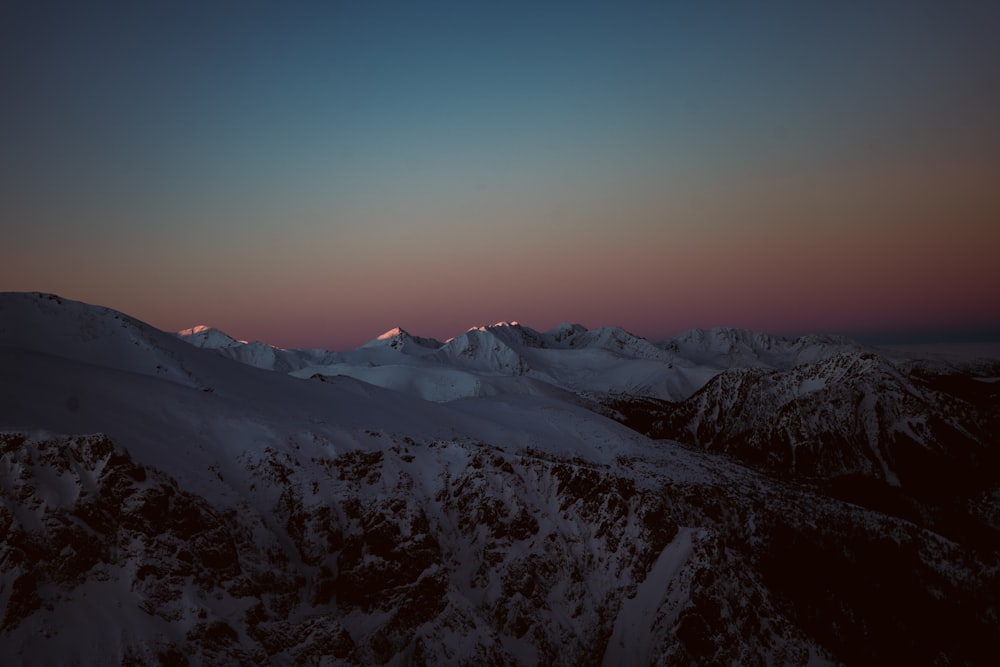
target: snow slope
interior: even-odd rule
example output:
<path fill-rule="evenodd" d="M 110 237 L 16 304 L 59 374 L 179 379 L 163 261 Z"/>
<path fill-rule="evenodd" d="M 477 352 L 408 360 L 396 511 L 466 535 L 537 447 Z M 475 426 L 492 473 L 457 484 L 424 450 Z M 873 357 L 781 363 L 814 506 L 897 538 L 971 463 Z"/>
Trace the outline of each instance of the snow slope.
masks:
<path fill-rule="evenodd" d="M 434 339 L 417 337 L 398 327 L 386 332 L 356 350 L 336 352 L 278 350 L 259 343 L 240 343 L 220 332 L 205 328 L 193 328 L 185 338 L 203 347 L 215 347 L 221 354 L 254 366 L 291 373 L 306 378 L 316 375 L 348 375 L 381 386 L 412 392 L 423 398 L 443 402 L 487 392 L 498 376 L 532 378 L 575 393 L 631 395 L 678 401 L 688 398 L 722 370 L 737 368 L 767 368 L 789 370 L 797 364 L 816 361 L 846 351 L 863 349 L 859 344 L 842 338 L 815 336 L 787 339 L 733 329 L 693 330 L 657 345 L 615 326 L 589 330 L 580 325 L 562 324 L 544 333 L 518 323 L 499 322 L 493 325 L 475 327 L 443 343 Z"/>
<path fill-rule="evenodd" d="M 631 657 L 667 665 L 927 662 L 939 655 L 974 664 L 996 656 L 996 555 L 902 519 L 863 508 L 669 441 L 654 441 L 590 410 L 588 400 L 550 380 L 560 376 L 587 386 L 582 358 L 613 371 L 671 361 L 636 357 L 630 340 L 613 331 L 571 344 L 586 332 L 572 327 L 537 335 L 510 325 L 475 333 L 475 341 L 511 351 L 530 365 L 521 375 L 485 363 L 503 359 L 476 352 L 471 368 L 443 364 L 434 357 L 446 346 L 378 342 L 325 360 L 382 374 L 393 390 L 339 374 L 298 377 L 255 367 L 198 347 L 114 311 L 39 294 L 0 295 L 0 664 L 512 664 L 585 665 Z M 439 389 L 471 380 L 484 382 L 476 392 Z M 867 590 L 872 581 L 887 594 L 872 597 Z M 822 390 L 800 381 L 800 395 Z M 421 399 L 437 390 L 446 403 Z"/>

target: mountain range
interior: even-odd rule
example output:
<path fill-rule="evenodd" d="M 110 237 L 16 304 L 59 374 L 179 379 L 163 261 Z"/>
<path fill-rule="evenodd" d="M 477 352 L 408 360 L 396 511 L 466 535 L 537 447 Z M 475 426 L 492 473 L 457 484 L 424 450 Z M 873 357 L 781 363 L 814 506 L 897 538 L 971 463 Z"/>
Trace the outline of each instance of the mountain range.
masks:
<path fill-rule="evenodd" d="M 992 664 L 1000 648 L 1000 349 L 881 349 L 833 336 L 778 337 L 736 329 L 695 330 L 653 343 L 621 329 L 564 324 L 544 333 L 515 322 L 475 327 L 444 342 L 392 329 L 353 351 L 285 350 L 202 326 L 169 334 L 119 312 L 42 293 L 5 293 L 0 296 L 0 652 L 1 664 L 712 664 Z"/>

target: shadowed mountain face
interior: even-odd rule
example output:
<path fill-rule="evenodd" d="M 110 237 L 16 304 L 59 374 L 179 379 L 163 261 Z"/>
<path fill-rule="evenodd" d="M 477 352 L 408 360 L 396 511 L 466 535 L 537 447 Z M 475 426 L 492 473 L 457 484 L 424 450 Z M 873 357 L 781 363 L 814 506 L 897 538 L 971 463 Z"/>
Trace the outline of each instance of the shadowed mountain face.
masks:
<path fill-rule="evenodd" d="M 990 380 L 1000 371 L 1000 364 L 983 364 L 963 372 L 924 365 L 901 368 L 873 352 L 844 353 L 787 370 L 746 368 L 723 371 L 687 400 L 676 403 L 625 399 L 618 403 L 637 427 L 653 437 L 668 438 L 709 450 L 725 453 L 776 472 L 809 477 L 863 476 L 910 488 L 923 488 L 950 481 L 957 474 L 970 475 L 966 482 L 979 481 L 995 454 L 995 436 L 1000 425 L 1000 385 Z"/>
<path fill-rule="evenodd" d="M 618 397 L 604 400 L 608 415 L 654 438 L 675 441 L 690 447 L 720 453 L 782 478 L 810 481 L 817 491 L 906 519 L 947 536 L 988 549 L 1000 549 L 1000 523 L 984 506 L 992 506 L 1000 483 L 1000 387 L 1000 363 L 991 360 L 950 366 L 931 361 L 894 362 L 871 351 L 842 354 L 783 370 L 767 369 L 730 369 L 719 374 L 687 400 L 674 403 L 650 398 Z"/>
<path fill-rule="evenodd" d="M 514 324 L 476 329 L 460 345 L 412 338 L 401 330 L 350 353 L 284 351 L 283 363 L 302 379 L 253 366 L 267 355 L 239 356 L 238 340 L 214 351 L 193 347 L 118 313 L 41 295 L 1 295 L 0 318 L 0 664 L 118 664 L 759 664 L 914 663 L 991 664 L 1000 646 L 997 629 L 1000 505 L 991 438 L 997 431 L 997 365 L 892 357 L 841 340 L 789 341 L 729 330 L 690 334 L 658 347 L 614 329 L 597 334 L 569 325 L 542 334 Z M 660 381 L 680 369 L 694 391 L 673 401 L 626 393 L 629 388 L 678 386 Z M 407 392 L 377 387 L 318 367 L 351 368 Z M 423 400 L 432 385 L 437 402 Z"/>

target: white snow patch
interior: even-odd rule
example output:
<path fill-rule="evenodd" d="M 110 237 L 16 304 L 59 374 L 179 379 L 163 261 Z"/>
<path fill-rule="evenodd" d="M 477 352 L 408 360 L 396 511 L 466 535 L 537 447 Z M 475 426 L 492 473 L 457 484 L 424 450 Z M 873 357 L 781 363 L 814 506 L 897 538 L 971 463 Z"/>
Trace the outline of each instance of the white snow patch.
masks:
<path fill-rule="evenodd" d="M 613 632 L 605 653 L 602 664 L 609 667 L 651 664 L 652 623 L 668 589 L 669 582 L 675 578 L 692 553 L 692 529 L 682 527 L 657 559 L 644 581 L 639 585 L 633 598 L 624 600 L 616 620 Z"/>

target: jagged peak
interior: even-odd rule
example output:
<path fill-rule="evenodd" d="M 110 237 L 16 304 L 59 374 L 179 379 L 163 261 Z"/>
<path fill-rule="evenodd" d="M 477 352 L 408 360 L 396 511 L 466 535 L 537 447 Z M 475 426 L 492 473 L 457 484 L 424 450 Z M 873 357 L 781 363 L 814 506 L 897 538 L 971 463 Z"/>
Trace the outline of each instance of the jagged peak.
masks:
<path fill-rule="evenodd" d="M 380 334 L 362 346 L 365 347 L 378 346 L 385 345 L 389 345 L 396 348 L 406 340 L 411 338 L 410 334 L 404 329 L 398 326 L 390 329 Z"/>
<path fill-rule="evenodd" d="M 587 329 L 584 325 L 577 323 L 573 323 L 568 321 L 564 321 L 549 330 L 547 333 L 557 333 L 563 331 L 575 331 L 573 332 L 587 331 Z"/>
<path fill-rule="evenodd" d="M 582 331 L 586 333 L 591 340 L 597 340 L 608 339 L 646 341 L 646 339 L 630 332 L 619 326 L 606 326 Z"/>
<path fill-rule="evenodd" d="M 203 332 L 218 331 L 218 329 L 205 325 L 200 324 L 193 327 L 181 330 L 176 332 L 178 336 L 188 336 L 203 333 Z"/>
<path fill-rule="evenodd" d="M 400 349 L 406 344 L 412 344 L 421 347 L 432 349 L 438 348 L 443 344 L 439 341 L 432 338 L 426 338 L 413 335 L 401 327 L 396 326 L 384 332 L 364 345 L 363 347 L 382 346 L 387 345 L 395 349 Z"/>
<path fill-rule="evenodd" d="M 612 334 L 625 335 L 635 338 L 641 338 L 640 336 L 633 334 L 622 327 L 617 325 L 599 327 L 590 331 Z"/>
<path fill-rule="evenodd" d="M 196 326 L 175 332 L 179 338 L 200 347 L 217 348 L 230 347 L 238 345 L 247 345 L 248 341 L 236 339 L 218 328 L 203 325 L 196 325 Z"/>
<path fill-rule="evenodd" d="M 643 358 L 653 358 L 663 355 L 662 351 L 647 340 L 619 326 L 608 326 L 587 330 L 571 337 L 568 345 L 573 348 L 582 348 L 597 347 L 618 353 L 630 354 Z"/>
<path fill-rule="evenodd" d="M 394 327 L 377 336 L 375 340 L 388 340 L 394 338 L 398 338 L 409 337 L 410 335 L 406 330 L 400 327 Z"/>
<path fill-rule="evenodd" d="M 586 327 L 577 323 L 572 323 L 565 321 L 554 327 L 546 332 L 547 336 L 557 343 L 561 343 L 579 334 L 585 333 L 588 331 Z"/>
<path fill-rule="evenodd" d="M 515 321 L 499 321 L 489 325 L 479 325 L 470 327 L 467 331 L 483 331 L 483 332 L 500 329 L 525 329 L 526 327 L 522 326 L 518 321 L 514 320 Z"/>

